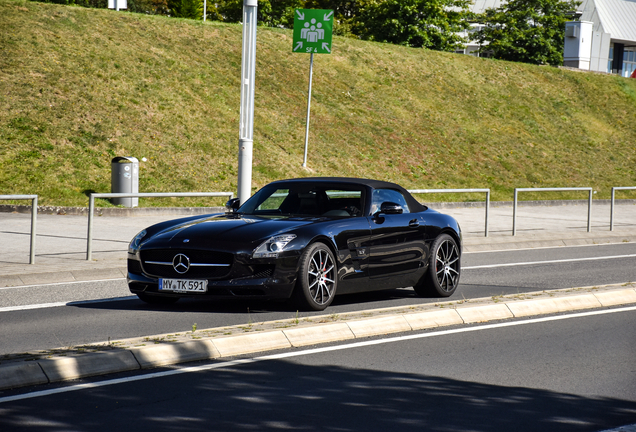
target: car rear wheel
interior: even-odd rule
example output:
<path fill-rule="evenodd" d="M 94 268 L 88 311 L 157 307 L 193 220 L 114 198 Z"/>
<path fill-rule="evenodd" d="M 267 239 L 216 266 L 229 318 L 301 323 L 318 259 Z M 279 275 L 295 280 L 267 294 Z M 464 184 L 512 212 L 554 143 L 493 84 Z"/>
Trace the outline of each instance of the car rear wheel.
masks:
<path fill-rule="evenodd" d="M 423 297 L 450 297 L 455 291 L 459 283 L 461 268 L 461 261 L 460 252 L 456 242 L 449 234 L 443 234 L 436 238 L 432 245 L 428 269 L 420 281 L 414 288 L 417 294 Z"/>
<path fill-rule="evenodd" d="M 179 297 L 156 296 L 143 293 L 137 293 L 138 298 L 144 302 L 150 304 L 171 304 L 176 303 L 179 299 Z"/>
<path fill-rule="evenodd" d="M 337 287 L 337 268 L 333 253 L 325 244 L 318 242 L 308 246 L 303 253 L 300 260 L 299 272 L 297 285 L 294 294 L 297 306 L 302 309 L 319 311 L 323 310 L 331 304 L 334 298 Z"/>

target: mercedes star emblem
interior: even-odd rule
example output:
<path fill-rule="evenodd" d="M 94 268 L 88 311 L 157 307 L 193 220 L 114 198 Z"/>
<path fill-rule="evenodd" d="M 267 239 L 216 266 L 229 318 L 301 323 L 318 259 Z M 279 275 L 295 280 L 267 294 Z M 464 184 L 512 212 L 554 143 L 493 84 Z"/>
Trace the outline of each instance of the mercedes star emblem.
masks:
<path fill-rule="evenodd" d="M 174 258 L 172 263 L 175 271 L 180 274 L 184 274 L 185 273 L 189 270 L 190 266 L 190 261 L 188 257 L 186 255 L 182 254 L 177 254 Z"/>

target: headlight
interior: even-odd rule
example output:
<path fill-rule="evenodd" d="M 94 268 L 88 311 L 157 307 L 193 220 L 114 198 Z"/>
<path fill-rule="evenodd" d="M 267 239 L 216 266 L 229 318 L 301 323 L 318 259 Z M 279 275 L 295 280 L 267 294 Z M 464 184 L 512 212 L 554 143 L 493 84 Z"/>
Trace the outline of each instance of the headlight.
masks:
<path fill-rule="evenodd" d="M 133 254 L 137 252 L 138 251 L 143 238 L 144 238 L 147 233 L 146 229 L 141 231 L 141 232 L 136 235 L 130 243 L 128 248 L 128 252 Z"/>
<path fill-rule="evenodd" d="M 263 243 L 257 248 L 253 252 L 252 258 L 259 258 L 278 257 L 278 253 L 284 250 L 288 243 L 292 241 L 297 236 L 293 234 L 287 234 L 273 237 Z"/>

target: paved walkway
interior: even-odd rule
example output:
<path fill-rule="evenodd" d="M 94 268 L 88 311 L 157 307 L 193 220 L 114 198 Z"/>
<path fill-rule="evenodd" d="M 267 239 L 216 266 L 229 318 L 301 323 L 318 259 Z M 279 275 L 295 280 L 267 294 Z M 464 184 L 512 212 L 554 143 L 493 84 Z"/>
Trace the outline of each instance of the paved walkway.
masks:
<path fill-rule="evenodd" d="M 125 277 L 126 249 L 131 238 L 142 229 L 154 223 L 179 217 L 174 215 L 148 215 L 146 211 L 144 216 L 99 216 L 94 219 L 92 261 L 86 261 L 88 216 L 42 214 L 38 216 L 35 255 L 35 264 L 29 264 L 30 226 L 30 214 L 14 213 L 0 213 L 0 287 L 81 280 L 92 280 Z M 489 236 L 485 237 L 485 207 L 456 207 L 440 205 L 440 210 L 457 218 L 463 230 L 465 251 L 504 250 L 519 248 L 636 241 L 636 205 L 630 203 L 615 206 L 614 230 L 610 232 L 610 205 L 597 203 L 593 207 L 591 232 L 587 233 L 587 204 L 548 206 L 521 206 L 517 213 L 517 235 L 512 237 L 512 205 L 496 206 L 491 207 L 489 217 Z"/>

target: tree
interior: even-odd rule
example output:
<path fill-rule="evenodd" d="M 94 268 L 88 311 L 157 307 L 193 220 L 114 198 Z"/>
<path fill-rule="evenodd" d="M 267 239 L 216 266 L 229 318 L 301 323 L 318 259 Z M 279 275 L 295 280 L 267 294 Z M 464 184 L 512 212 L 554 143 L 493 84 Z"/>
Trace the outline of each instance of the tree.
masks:
<path fill-rule="evenodd" d="M 295 9 L 302 9 L 304 6 L 304 1 L 300 0 L 258 0 L 257 15 L 257 19 L 258 25 L 273 27 L 293 28 L 294 19 L 293 15 Z M 216 2 L 216 8 L 222 20 L 228 22 L 240 22 L 243 18 L 243 0 L 222 0 Z"/>
<path fill-rule="evenodd" d="M 202 19 L 203 13 L 203 0 L 168 0 L 168 7 L 170 11 L 170 15 L 174 17 L 181 18 L 198 19 Z"/>
<path fill-rule="evenodd" d="M 364 4 L 358 14 L 353 18 L 354 22 L 352 32 L 362 39 L 446 51 L 453 51 L 465 43 L 465 39 L 457 33 L 469 27 L 468 16 L 469 0 L 372 0 Z"/>
<path fill-rule="evenodd" d="M 337 35 L 348 36 L 352 36 L 352 24 L 354 19 L 365 5 L 374 0 L 306 0 L 305 2 L 304 8 L 311 9 L 321 9 L 334 10 L 334 22 L 333 33 Z"/>
<path fill-rule="evenodd" d="M 482 14 L 476 16 L 476 20 L 486 26 L 476 33 L 476 38 L 482 46 L 480 52 L 491 52 L 494 58 L 512 61 L 539 64 L 563 65 L 563 57 L 565 22 L 568 18 L 568 13 L 576 10 L 580 2 L 569 0 L 510 0 L 499 8 L 493 9 L 488 9 Z"/>

